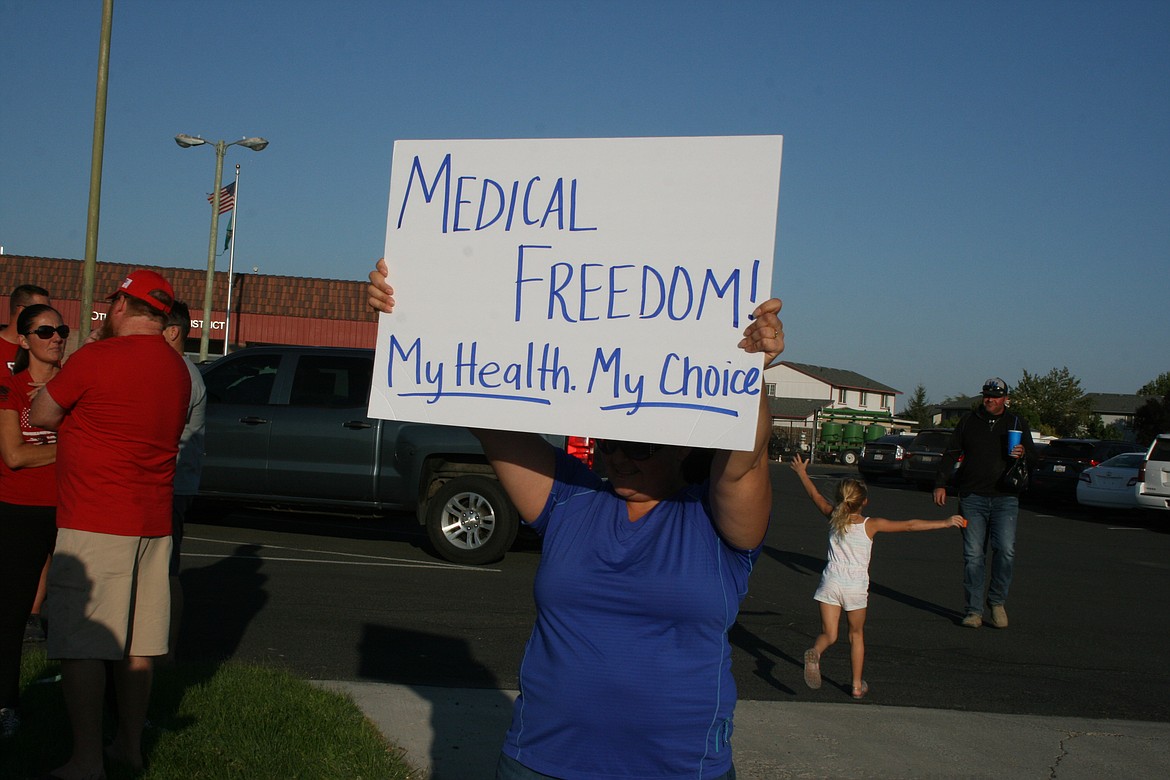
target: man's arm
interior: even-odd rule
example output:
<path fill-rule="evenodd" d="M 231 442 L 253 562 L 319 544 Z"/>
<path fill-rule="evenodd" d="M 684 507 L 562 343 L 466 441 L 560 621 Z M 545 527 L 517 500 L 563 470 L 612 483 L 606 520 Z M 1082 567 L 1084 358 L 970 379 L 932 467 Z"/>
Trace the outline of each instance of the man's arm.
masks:
<path fill-rule="evenodd" d="M 946 488 L 953 472 L 953 466 L 962 453 L 962 431 L 967 416 L 963 416 L 952 432 L 945 449 L 942 454 L 935 478 L 935 487 L 933 493 L 934 504 L 941 507 L 945 505 L 946 497 Z"/>
<path fill-rule="evenodd" d="M 207 394 L 205 385 L 201 377 L 197 373 L 192 375 L 191 394 L 188 406 L 186 423 L 180 439 L 180 449 L 195 434 L 205 430 L 206 422 L 206 416 Z"/>
<path fill-rule="evenodd" d="M 67 410 L 56 403 L 50 394 L 47 387 L 43 387 L 32 401 L 30 409 L 30 422 L 33 426 L 49 430 L 57 430 L 67 414 Z"/>
<path fill-rule="evenodd" d="M 1022 433 L 1021 442 L 1024 448 L 1024 455 L 1028 462 L 1034 465 L 1037 461 L 1037 456 L 1033 436 L 1028 421 L 1020 416 L 1018 420 L 1019 429 Z"/>

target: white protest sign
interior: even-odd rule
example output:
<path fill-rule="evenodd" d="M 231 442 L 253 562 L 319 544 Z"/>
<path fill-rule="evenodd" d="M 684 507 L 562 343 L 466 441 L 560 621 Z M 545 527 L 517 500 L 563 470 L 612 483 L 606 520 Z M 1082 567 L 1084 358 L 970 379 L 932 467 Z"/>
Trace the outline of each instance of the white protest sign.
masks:
<path fill-rule="evenodd" d="M 762 384 L 762 356 L 744 353 L 736 347 L 755 307 L 770 296 L 782 143 L 781 136 L 659 138 L 399 141 L 394 144 L 385 253 L 396 300 L 395 312 L 380 317 L 370 417 L 434 423 L 737 449 L 752 447 Z"/>

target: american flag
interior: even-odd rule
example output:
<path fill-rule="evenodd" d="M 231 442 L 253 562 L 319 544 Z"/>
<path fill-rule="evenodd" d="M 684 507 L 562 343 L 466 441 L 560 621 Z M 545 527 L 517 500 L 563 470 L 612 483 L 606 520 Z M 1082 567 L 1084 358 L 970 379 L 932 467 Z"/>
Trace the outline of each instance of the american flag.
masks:
<path fill-rule="evenodd" d="M 220 198 L 219 215 L 234 210 L 235 201 L 235 181 L 220 189 Z M 206 200 L 214 206 L 214 195 L 208 195 Z"/>

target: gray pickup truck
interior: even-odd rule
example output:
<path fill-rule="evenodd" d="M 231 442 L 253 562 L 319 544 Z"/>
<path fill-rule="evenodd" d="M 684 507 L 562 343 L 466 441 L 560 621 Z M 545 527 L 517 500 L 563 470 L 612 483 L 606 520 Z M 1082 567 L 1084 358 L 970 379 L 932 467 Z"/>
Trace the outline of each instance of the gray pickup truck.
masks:
<path fill-rule="evenodd" d="M 208 394 L 205 452 L 200 497 L 255 505 L 313 508 L 359 512 L 413 510 L 440 556 L 455 563 L 482 564 L 499 560 L 513 543 L 519 527 L 518 513 L 501 488 L 475 437 L 458 427 L 379 420 L 366 416 L 374 359 L 373 349 L 280 346 L 246 348 L 203 367 Z"/>

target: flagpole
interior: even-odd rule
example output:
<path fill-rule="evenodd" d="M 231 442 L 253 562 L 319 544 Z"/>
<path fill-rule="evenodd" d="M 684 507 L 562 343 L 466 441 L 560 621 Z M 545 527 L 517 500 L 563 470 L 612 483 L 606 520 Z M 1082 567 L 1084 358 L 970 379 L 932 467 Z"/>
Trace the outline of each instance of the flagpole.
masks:
<path fill-rule="evenodd" d="M 235 212 L 238 207 L 238 184 L 240 173 L 240 164 L 235 165 L 235 200 L 230 224 L 231 232 L 228 275 L 227 302 L 225 310 L 223 355 L 227 355 L 229 351 L 230 335 L 230 320 L 231 314 L 234 261 L 234 252 L 236 232 L 238 227 L 235 223 Z"/>

